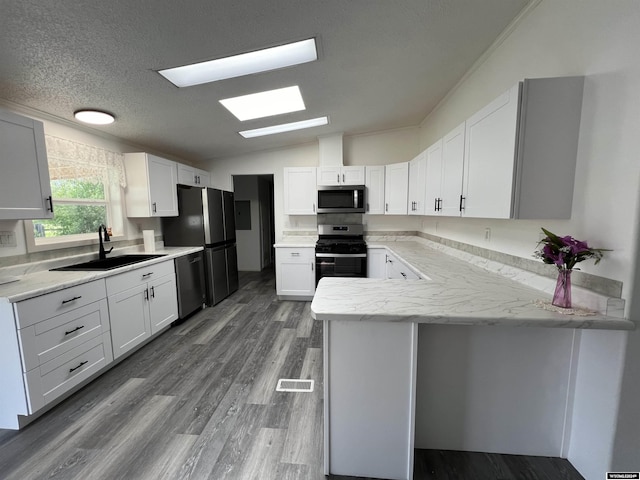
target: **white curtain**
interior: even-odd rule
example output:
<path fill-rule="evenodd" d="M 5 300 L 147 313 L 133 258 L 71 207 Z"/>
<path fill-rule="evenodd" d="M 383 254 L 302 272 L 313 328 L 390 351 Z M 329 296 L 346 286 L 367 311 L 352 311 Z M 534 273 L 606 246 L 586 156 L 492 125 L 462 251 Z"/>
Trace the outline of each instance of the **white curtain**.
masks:
<path fill-rule="evenodd" d="M 107 178 L 110 186 L 126 187 L 126 178 L 123 159 L 123 154 L 84 144 L 48 135 L 45 136 L 50 178 L 54 180 L 65 179 L 79 179 L 103 181 Z"/>

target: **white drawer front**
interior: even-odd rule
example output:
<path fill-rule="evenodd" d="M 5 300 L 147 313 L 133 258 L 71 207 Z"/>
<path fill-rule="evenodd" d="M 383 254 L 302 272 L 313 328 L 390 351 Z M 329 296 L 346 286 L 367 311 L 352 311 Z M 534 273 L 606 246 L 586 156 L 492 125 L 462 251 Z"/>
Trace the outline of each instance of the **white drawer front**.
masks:
<path fill-rule="evenodd" d="M 173 260 L 154 264 L 147 267 L 143 267 L 106 278 L 106 288 L 109 296 L 127 290 L 169 274 L 175 273 L 174 264 Z"/>
<path fill-rule="evenodd" d="M 276 248 L 277 262 L 296 263 L 307 263 L 314 260 L 315 256 L 315 249 L 311 247 L 307 248 Z"/>
<path fill-rule="evenodd" d="M 106 298 L 93 303 L 41 322 L 27 328 L 19 330 L 19 336 L 22 350 L 24 371 L 29 371 L 52 360 L 58 356 L 109 330 L 108 308 Z"/>
<path fill-rule="evenodd" d="M 109 334 L 107 333 L 101 336 L 96 337 L 73 349 L 57 357 L 53 360 L 25 374 L 30 409 L 30 413 L 33 413 L 96 373 L 113 360 Z"/>
<path fill-rule="evenodd" d="M 14 307 L 18 324 L 18 328 L 24 328 L 44 320 L 97 301 L 106 297 L 105 281 L 100 279 L 29 299 L 16 303 Z"/>

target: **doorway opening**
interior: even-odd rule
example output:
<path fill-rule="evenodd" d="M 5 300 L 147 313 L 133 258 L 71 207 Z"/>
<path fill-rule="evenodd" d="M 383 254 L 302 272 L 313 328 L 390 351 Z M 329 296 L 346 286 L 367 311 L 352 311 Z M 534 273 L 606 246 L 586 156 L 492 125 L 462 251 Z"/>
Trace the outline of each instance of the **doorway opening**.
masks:
<path fill-rule="evenodd" d="M 263 174 L 261 175 L 232 175 L 233 183 L 236 218 L 236 239 L 239 271 L 261 271 L 274 265 L 275 257 L 274 245 L 275 241 L 274 190 L 274 174 Z"/>

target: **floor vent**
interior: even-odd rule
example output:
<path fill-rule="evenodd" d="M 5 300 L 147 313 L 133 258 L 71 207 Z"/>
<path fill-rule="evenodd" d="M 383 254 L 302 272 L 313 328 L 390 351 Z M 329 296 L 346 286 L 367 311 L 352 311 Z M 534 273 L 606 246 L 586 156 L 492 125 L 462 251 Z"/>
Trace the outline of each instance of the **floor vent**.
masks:
<path fill-rule="evenodd" d="M 304 392 L 308 393 L 313 392 L 314 384 L 314 380 L 292 379 L 279 379 L 277 384 L 276 391 L 283 392 Z"/>

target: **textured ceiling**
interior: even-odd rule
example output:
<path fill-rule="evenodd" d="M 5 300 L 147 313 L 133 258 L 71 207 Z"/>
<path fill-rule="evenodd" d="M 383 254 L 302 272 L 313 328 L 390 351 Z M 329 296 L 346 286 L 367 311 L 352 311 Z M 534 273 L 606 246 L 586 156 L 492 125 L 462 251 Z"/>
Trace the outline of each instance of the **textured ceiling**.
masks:
<path fill-rule="evenodd" d="M 149 148 L 192 161 L 197 161 L 312 141 L 318 136 L 341 132 L 349 135 L 417 125 L 471 66 L 526 4 L 528 0 L 244 0 L 107 0 L 100 2 L 69 0 L 0 0 L 0 98 L 73 122 L 73 111 L 83 108 L 100 108 L 116 114 L 117 123 L 96 129 Z M 272 46 L 316 36 L 319 48 L 319 61 L 298 66 L 244 77 L 180 89 L 163 79 L 156 70 Z M 219 99 L 299 84 L 308 110 L 265 119 L 240 122 L 218 103 Z M 329 115 L 330 125 L 254 139 L 242 139 L 237 131 L 310 118 Z"/>

